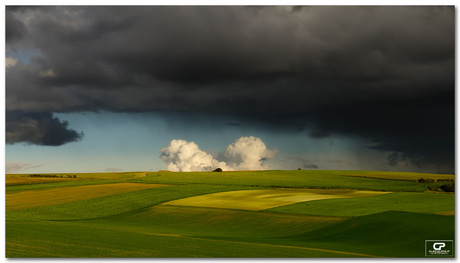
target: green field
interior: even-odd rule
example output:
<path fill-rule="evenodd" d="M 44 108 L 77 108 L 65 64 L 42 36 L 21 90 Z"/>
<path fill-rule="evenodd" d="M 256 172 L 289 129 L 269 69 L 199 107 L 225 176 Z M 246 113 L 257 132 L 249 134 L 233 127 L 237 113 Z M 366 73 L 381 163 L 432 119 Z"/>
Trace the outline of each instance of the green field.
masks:
<path fill-rule="evenodd" d="M 93 174 L 76 174 L 78 180 L 49 182 L 45 179 L 32 182 L 23 175 L 6 175 L 13 178 L 6 187 L 6 258 L 55 257 L 85 258 L 92 257 L 127 257 L 192 258 L 217 257 L 221 258 L 360 257 L 425 257 L 425 240 L 455 240 L 455 195 L 438 189 L 444 183 L 442 179 L 452 179 L 452 175 L 441 175 L 387 172 L 351 171 L 243 171 L 218 173 L 206 172 L 146 172 Z M 417 178 L 441 180 L 430 183 L 418 183 Z"/>

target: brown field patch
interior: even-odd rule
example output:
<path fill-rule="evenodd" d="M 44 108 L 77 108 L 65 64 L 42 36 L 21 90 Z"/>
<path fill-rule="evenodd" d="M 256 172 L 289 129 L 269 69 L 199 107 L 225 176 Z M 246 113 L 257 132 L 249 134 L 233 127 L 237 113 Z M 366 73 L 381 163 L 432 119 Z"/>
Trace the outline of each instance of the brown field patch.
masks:
<path fill-rule="evenodd" d="M 50 177 L 52 178 L 44 177 L 16 177 L 6 176 L 5 181 L 6 185 L 14 185 L 33 184 L 46 183 L 63 182 L 68 181 L 85 180 L 82 178 L 63 178 L 57 177 L 59 178 Z"/>
<path fill-rule="evenodd" d="M 94 185 L 55 188 L 24 191 L 16 193 L 6 194 L 6 210 L 22 209 L 43 206 L 59 204 L 106 196 L 116 194 L 129 192 L 159 187 L 165 187 L 170 185 L 158 184 L 123 183 L 118 183 L 114 184 Z"/>
<path fill-rule="evenodd" d="M 247 190 L 224 192 L 197 196 L 176 200 L 164 203 L 164 205 L 190 206 L 205 207 L 233 209 L 250 210 L 255 211 L 267 209 L 301 202 L 317 200 L 339 198 L 351 198 L 371 196 L 389 193 L 390 192 L 366 191 L 361 191 L 341 189 L 298 189 L 278 188 L 276 189 L 254 190 Z"/>
<path fill-rule="evenodd" d="M 440 215 L 444 215 L 455 216 L 455 210 L 450 211 L 437 213 L 436 214 Z"/>

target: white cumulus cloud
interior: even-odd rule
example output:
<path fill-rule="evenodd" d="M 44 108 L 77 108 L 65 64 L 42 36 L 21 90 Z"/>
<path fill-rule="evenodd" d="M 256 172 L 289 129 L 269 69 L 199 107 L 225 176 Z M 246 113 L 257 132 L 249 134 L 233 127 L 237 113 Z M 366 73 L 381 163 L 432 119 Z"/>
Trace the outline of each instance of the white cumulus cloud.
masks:
<path fill-rule="evenodd" d="M 160 157 L 167 165 L 167 169 L 171 171 L 210 171 L 220 167 L 223 171 L 236 170 L 256 170 L 269 169 L 263 165 L 263 161 L 275 157 L 278 151 L 275 149 L 270 151 L 259 137 L 241 137 L 227 147 L 224 152 L 219 154 L 219 156 L 226 161 L 220 161 L 214 158 L 214 156 L 200 149 L 196 143 L 175 139 L 170 142 L 168 146 L 159 150 Z"/>
<path fill-rule="evenodd" d="M 230 166 L 237 170 L 262 170 L 268 168 L 263 166 L 263 161 L 272 158 L 276 156 L 278 152 L 276 149 L 272 150 L 267 149 L 265 143 L 259 138 L 252 136 L 248 137 L 242 137 L 238 139 L 233 143 L 228 146 L 223 154 L 224 158 L 226 159 Z"/>
<path fill-rule="evenodd" d="M 163 148 L 159 151 L 161 154 L 160 158 L 167 164 L 167 169 L 171 171 L 209 171 L 218 168 L 225 170 L 233 170 L 227 166 L 225 162 L 220 162 L 215 159 L 212 155 L 205 152 L 199 149 L 198 145 L 193 142 L 188 142 L 184 140 L 179 140 L 175 139 L 170 142 L 168 146 Z"/>

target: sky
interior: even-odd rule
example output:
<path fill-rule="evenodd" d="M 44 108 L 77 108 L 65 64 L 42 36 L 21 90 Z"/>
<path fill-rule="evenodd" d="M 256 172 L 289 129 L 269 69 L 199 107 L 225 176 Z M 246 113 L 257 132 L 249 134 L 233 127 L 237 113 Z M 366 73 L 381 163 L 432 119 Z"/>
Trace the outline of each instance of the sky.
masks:
<path fill-rule="evenodd" d="M 286 169 L 325 170 L 366 170 L 453 173 L 455 165 L 455 10 L 453 6 L 294 6 L 187 6 L 59 6 L 23 7 L 6 6 L 6 96 L 6 127 L 5 164 L 7 173 L 63 173 L 173 170 L 178 171 L 212 170 L 219 167 L 229 170 Z"/>

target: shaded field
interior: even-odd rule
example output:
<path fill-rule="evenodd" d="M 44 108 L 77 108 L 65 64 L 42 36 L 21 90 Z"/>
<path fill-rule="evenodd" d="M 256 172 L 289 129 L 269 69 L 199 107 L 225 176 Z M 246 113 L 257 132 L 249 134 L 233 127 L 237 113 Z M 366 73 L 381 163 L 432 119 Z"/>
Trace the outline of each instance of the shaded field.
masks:
<path fill-rule="evenodd" d="M 236 209 L 251 210 L 255 211 L 307 201 L 326 199 L 345 198 L 362 197 L 386 194 L 389 192 L 366 191 L 319 189 L 301 189 L 275 188 L 277 189 L 252 190 L 224 192 L 205 195 L 197 196 L 171 201 L 163 204 L 166 205 L 191 206 Z"/>
<path fill-rule="evenodd" d="M 366 215 L 389 211 L 399 211 L 423 213 L 432 213 L 430 214 L 451 212 L 455 210 L 455 195 L 451 194 L 427 193 L 411 193 L 399 192 L 382 195 L 359 198 L 324 200 L 305 202 L 273 208 L 266 211 L 289 213 L 315 215 L 338 216 L 344 216 L 349 217 Z"/>
<path fill-rule="evenodd" d="M 315 244 L 327 244 L 330 249 L 341 249 L 349 251 L 366 251 L 369 253 L 385 255 L 389 257 L 425 257 L 424 244 L 425 240 L 455 240 L 455 218 L 452 216 L 446 216 L 406 212 L 389 211 L 386 212 L 357 217 L 332 225 L 306 233 L 290 236 L 285 238 L 290 242 L 298 244 L 308 244 L 312 246 Z"/>
<path fill-rule="evenodd" d="M 32 190 L 6 194 L 6 210 L 21 209 L 59 204 L 60 204 L 106 196 L 123 193 L 158 187 L 165 187 L 170 185 L 154 184 L 119 183 L 115 184 L 93 185 L 70 187 L 52 188 L 36 190 Z"/>

